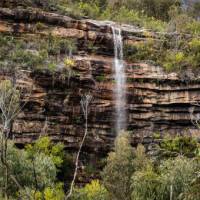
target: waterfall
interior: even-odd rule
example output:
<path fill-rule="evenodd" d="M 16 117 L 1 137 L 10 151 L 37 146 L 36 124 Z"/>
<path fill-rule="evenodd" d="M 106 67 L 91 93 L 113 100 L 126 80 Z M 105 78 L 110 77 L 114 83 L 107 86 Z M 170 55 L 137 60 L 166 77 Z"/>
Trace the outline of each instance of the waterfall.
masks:
<path fill-rule="evenodd" d="M 116 118 L 116 122 L 115 127 L 117 135 L 121 130 L 125 130 L 126 126 L 126 113 L 125 109 L 126 103 L 126 84 L 125 67 L 123 59 L 123 42 L 121 33 L 121 29 L 119 28 L 112 27 L 113 38 L 114 44 L 114 54 L 115 52 L 114 62 L 113 67 L 114 65 L 114 73 L 115 85 L 114 92 L 115 100 Z"/>

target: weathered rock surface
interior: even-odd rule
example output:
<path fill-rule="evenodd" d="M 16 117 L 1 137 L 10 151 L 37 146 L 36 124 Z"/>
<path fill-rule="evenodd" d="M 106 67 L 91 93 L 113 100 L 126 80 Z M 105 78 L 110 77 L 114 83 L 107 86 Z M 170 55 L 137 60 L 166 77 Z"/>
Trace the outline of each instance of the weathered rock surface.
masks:
<path fill-rule="evenodd" d="M 46 35 L 50 33 L 56 36 L 66 38 L 77 38 L 81 41 L 87 42 L 88 40 L 92 41 L 101 46 L 101 51 L 97 52 L 98 55 L 90 54 L 85 50 L 84 55 L 78 54 L 73 57 L 76 62 L 75 70 L 77 75 L 63 79 L 62 72 L 57 72 L 53 74 L 47 71 L 36 70 L 28 71 L 23 70 L 19 73 L 24 74 L 17 81 L 19 86 L 30 92 L 22 100 L 27 102 L 25 106 L 14 124 L 13 130 L 16 143 L 21 144 L 29 143 L 43 134 L 47 134 L 55 140 L 64 142 L 66 148 L 73 149 L 77 147 L 84 133 L 84 119 L 81 108 L 80 102 L 82 95 L 90 93 L 93 97 L 90 107 L 89 120 L 89 134 L 84 148 L 88 152 L 95 152 L 102 153 L 107 151 L 112 146 L 115 135 L 114 130 L 115 108 L 114 110 L 115 100 L 113 97 L 113 92 L 114 84 L 112 71 L 113 67 L 113 46 L 110 22 L 99 22 L 91 20 L 75 20 L 68 17 L 55 14 L 17 9 L 10 10 L 6 8 L 0 8 L 0 32 L 7 34 L 7 33 L 29 35 Z M 152 135 L 156 132 L 163 134 L 190 134 L 199 137 L 200 131 L 192 124 L 191 117 L 196 118 L 200 113 L 200 108 L 196 105 L 200 100 L 200 79 L 197 78 L 187 81 L 175 73 L 166 74 L 161 67 L 156 66 L 140 62 L 142 63 L 126 63 L 127 85 L 127 103 L 126 105 L 128 125 L 127 129 L 131 132 L 134 144 L 139 142 L 148 143 L 152 143 Z M 134 27 L 125 26 L 122 26 L 124 41 L 132 43 L 145 40 L 144 30 Z M 35 29 L 37 22 L 42 22 L 46 26 L 41 30 Z M 1 73 L 1 79 L 5 78 L 5 74 Z M 157 35 L 153 34 L 150 36 L 157 39 Z M 80 45 L 79 50 L 81 51 L 85 49 Z M 194 112 L 192 116 L 191 111 Z"/>

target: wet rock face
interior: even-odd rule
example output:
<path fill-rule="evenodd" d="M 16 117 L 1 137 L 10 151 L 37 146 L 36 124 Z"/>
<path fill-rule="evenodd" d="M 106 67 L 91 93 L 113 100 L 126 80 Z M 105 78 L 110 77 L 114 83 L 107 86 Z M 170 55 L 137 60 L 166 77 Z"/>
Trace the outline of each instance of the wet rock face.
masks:
<path fill-rule="evenodd" d="M 89 93 L 93 98 L 89 108 L 89 133 L 84 148 L 86 152 L 94 152 L 102 154 L 107 151 L 112 147 L 115 136 L 114 130 L 115 116 L 115 100 L 113 96 L 113 90 L 115 82 L 113 80 L 113 45 L 110 27 L 107 23 L 88 20 L 83 20 L 77 21 L 67 17 L 49 13 L 45 13 L 29 12 L 25 10 L 12 10 L 0 8 L 0 32 L 5 34 L 10 33 L 40 35 L 52 34 L 58 37 L 67 38 L 77 38 L 79 42 L 78 51 L 74 58 L 76 64 L 74 68 L 76 74 L 72 76 L 64 76 L 64 71 L 58 71 L 54 73 L 42 70 L 20 70 L 22 75 L 17 80 L 18 85 L 26 91 L 26 95 L 24 95 L 22 101 L 26 102 L 25 106 L 15 122 L 13 128 L 14 137 L 17 144 L 22 144 L 29 143 L 36 139 L 41 135 L 47 134 L 55 141 L 63 141 L 67 149 L 76 149 L 84 133 L 84 119 L 80 104 L 82 96 Z M 126 63 L 126 70 L 127 80 L 126 89 L 127 103 L 126 105 L 128 125 L 127 129 L 131 132 L 134 144 L 142 142 L 147 144 L 152 142 L 152 134 L 159 132 L 162 134 L 190 134 L 199 137 L 200 133 L 191 121 L 191 116 L 196 117 L 200 111 L 200 107 L 195 104 L 200 101 L 200 81 L 196 78 L 190 81 L 182 79 L 175 73 L 167 74 L 161 67 L 155 66 L 141 62 L 142 63 Z M 123 26 L 124 42 L 131 43 L 145 40 L 145 35 L 142 30 L 134 27 Z M 95 52 L 89 52 L 87 45 L 90 40 L 100 48 Z M 42 21 L 47 26 L 42 30 L 37 30 L 34 28 L 37 21 Z M 5 78 L 6 74 L 1 73 L 1 79 Z M 153 33 L 151 37 L 156 37 Z"/>

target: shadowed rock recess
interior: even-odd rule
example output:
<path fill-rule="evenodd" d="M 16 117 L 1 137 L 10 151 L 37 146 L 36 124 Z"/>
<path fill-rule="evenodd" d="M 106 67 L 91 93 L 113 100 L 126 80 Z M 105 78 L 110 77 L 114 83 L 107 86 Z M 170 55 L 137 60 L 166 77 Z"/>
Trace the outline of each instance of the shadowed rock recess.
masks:
<path fill-rule="evenodd" d="M 88 152 L 94 152 L 99 153 L 106 152 L 112 147 L 115 136 L 114 130 L 115 118 L 115 100 L 113 96 L 114 81 L 113 72 L 114 47 L 111 26 L 114 23 L 108 22 L 102 22 L 90 20 L 75 20 L 69 17 L 35 10 L 31 10 L 0 8 L 0 30 L 1 34 L 10 35 L 17 37 L 33 38 L 38 36 L 43 37 L 50 35 L 62 38 L 75 38 L 77 41 L 77 52 L 72 56 L 75 61 L 74 74 L 67 78 L 62 76 L 63 72 L 59 70 L 53 73 L 47 70 L 31 69 L 21 69 L 17 78 L 18 86 L 23 89 L 23 99 L 22 101 L 26 103 L 14 124 L 13 129 L 13 136 L 17 144 L 24 144 L 32 142 L 41 135 L 48 134 L 53 140 L 64 142 L 66 149 L 76 149 L 80 142 L 84 132 L 84 120 L 80 105 L 81 96 L 89 92 L 93 96 L 93 100 L 90 105 L 89 122 L 89 132 L 84 148 Z M 156 66 L 142 62 L 135 63 L 126 63 L 127 88 L 126 93 L 127 102 L 126 106 L 127 120 L 127 128 L 131 133 L 133 140 L 133 144 L 140 142 L 147 144 L 153 142 L 153 133 L 169 134 L 190 134 L 198 137 L 200 134 L 199 130 L 191 123 L 191 117 L 190 112 L 194 107 L 195 115 L 199 114 L 200 108 L 194 104 L 200 101 L 200 83 L 199 78 L 187 81 L 175 73 L 166 73 L 162 67 Z M 145 42 L 147 36 L 156 40 L 160 37 L 155 34 L 147 35 L 144 30 L 131 26 L 123 25 L 121 26 L 124 44 L 132 44 L 140 42 Z M 4 79 L 11 76 L 10 72 L 0 70 L 0 79 Z M 44 27 L 41 30 L 36 28 L 38 22 L 43 23 Z M 94 52 L 89 48 L 89 44 L 96 48 Z"/>

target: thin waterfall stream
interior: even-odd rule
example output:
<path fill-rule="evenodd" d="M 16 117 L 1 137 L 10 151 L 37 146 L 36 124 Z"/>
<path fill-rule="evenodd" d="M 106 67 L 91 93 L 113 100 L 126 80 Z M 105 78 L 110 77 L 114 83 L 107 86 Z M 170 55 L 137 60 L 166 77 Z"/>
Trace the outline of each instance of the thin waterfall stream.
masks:
<path fill-rule="evenodd" d="M 121 29 L 112 26 L 113 39 L 114 43 L 114 52 L 115 56 L 114 59 L 114 74 L 115 84 L 114 93 L 115 99 L 116 119 L 115 130 L 117 134 L 121 133 L 119 132 L 126 129 L 126 108 L 125 110 L 126 104 L 126 83 L 125 66 L 123 58 L 123 39 L 121 33 Z"/>

